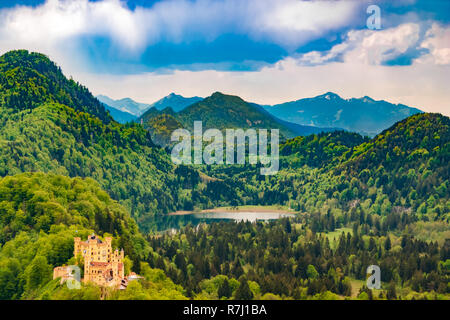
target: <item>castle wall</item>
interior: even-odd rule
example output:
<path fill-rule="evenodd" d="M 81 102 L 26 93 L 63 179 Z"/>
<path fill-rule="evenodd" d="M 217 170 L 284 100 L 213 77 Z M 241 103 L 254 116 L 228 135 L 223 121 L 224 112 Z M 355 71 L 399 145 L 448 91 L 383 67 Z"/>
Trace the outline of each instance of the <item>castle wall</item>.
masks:
<path fill-rule="evenodd" d="M 81 241 L 81 238 L 77 237 L 74 238 L 74 257 L 81 256 L 84 258 L 84 277 L 83 282 L 93 282 L 100 286 L 112 286 L 119 287 L 124 276 L 124 264 L 123 266 L 124 253 L 123 248 L 120 252 L 117 250 L 112 251 L 112 238 L 107 236 L 103 242 L 96 235 L 90 235 L 86 241 Z M 63 277 L 67 272 L 67 267 L 58 267 L 54 269 L 54 279 L 58 277 Z"/>

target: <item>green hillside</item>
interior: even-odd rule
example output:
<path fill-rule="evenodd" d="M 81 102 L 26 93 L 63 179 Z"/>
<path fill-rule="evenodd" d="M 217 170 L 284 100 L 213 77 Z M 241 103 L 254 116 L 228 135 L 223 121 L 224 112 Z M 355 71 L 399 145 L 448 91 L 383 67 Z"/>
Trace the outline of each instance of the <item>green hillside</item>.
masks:
<path fill-rule="evenodd" d="M 287 141 L 280 147 L 280 154 L 283 156 L 290 156 L 293 161 L 290 165 L 302 166 L 306 164 L 311 167 L 323 167 L 331 163 L 335 164 L 340 161 L 342 156 L 347 157 L 352 153 L 353 149 L 364 142 L 368 142 L 369 138 L 360 135 L 356 133 L 340 131 L 329 133 L 321 133 L 317 135 L 300 136 Z"/>
<path fill-rule="evenodd" d="M 346 165 L 352 172 L 357 172 L 363 169 L 375 170 L 382 166 L 387 170 L 392 171 L 398 170 L 401 166 L 405 169 L 418 168 L 422 165 L 429 165 L 432 170 L 436 169 L 439 175 L 448 175 L 450 166 L 449 162 L 450 158 L 450 119 L 444 115 L 427 113 L 414 115 L 403 120 L 397 123 L 387 130 L 383 131 L 372 140 L 360 145 L 355 151 Z"/>
<path fill-rule="evenodd" d="M 54 102 L 69 106 L 75 110 L 81 112 L 87 112 L 103 121 L 103 122 L 108 123 L 112 120 L 101 103 L 90 93 L 88 89 L 71 79 L 67 79 L 62 73 L 61 69 L 53 62 L 48 59 L 45 55 L 33 52 L 31 53 L 25 50 L 9 51 L 0 57 L 0 102 L 2 110 L 2 117 L 6 113 L 32 109 L 39 106 L 44 103 Z"/>
<path fill-rule="evenodd" d="M 220 130 L 228 128 L 267 128 L 280 129 L 281 133 L 287 136 L 291 136 L 294 134 L 283 128 L 271 118 L 261 112 L 255 107 L 236 96 L 227 95 L 217 92 L 209 97 L 188 107 L 180 112 L 177 116 L 186 128 L 192 129 L 194 121 L 201 120 L 205 128 L 216 128 Z"/>
<path fill-rule="evenodd" d="M 110 198 L 108 194 L 92 179 L 70 178 L 58 175 L 39 173 L 26 173 L 0 178 L 0 299 L 100 299 L 101 297 L 113 299 L 138 299 L 144 297 L 151 299 L 184 299 L 183 290 L 164 275 L 162 271 L 150 268 L 147 263 L 142 263 L 149 255 L 153 255 L 152 250 L 138 230 L 137 225 L 125 208 Z M 113 236 L 113 247 L 124 249 L 126 257 L 125 268 L 139 272 L 144 276 L 143 287 L 139 284 L 134 285 L 119 293 L 109 292 L 105 295 L 99 287 L 84 284 L 80 290 L 70 290 L 58 280 L 52 280 L 53 268 L 65 264 L 80 264 L 73 256 L 73 238 L 76 236 L 84 239 L 93 232 L 101 236 Z"/>
<path fill-rule="evenodd" d="M 136 224 L 125 209 L 116 202 L 112 200 L 106 192 L 100 188 L 97 182 L 90 178 L 83 179 L 79 178 L 69 178 L 62 175 L 38 173 L 25 173 L 0 179 L 0 201 L 1 205 L 0 226 L 0 241 L 2 245 L 16 236 L 21 232 L 43 232 L 48 233 L 53 226 L 62 224 L 68 226 L 75 225 L 92 230 L 101 235 L 105 232 L 117 236 L 134 234 L 138 233 Z"/>
<path fill-rule="evenodd" d="M 2 79 L 10 78 L 15 81 L 15 85 L 8 88 L 2 87 L 0 91 L 1 102 L 0 107 L 0 176 L 13 175 L 23 172 L 36 171 L 50 172 L 73 177 L 90 177 L 98 181 L 113 198 L 121 202 L 142 225 L 156 213 L 165 213 L 178 207 L 178 190 L 174 173 L 174 167 L 168 154 L 153 143 L 150 134 L 137 123 L 124 125 L 112 121 L 104 109 L 89 92 L 72 81 L 66 80 L 59 70 L 45 56 L 18 51 L 9 53 L 1 57 L 3 70 L 27 70 L 13 76 L 7 71 L 0 73 Z M 21 100 L 26 101 L 15 108 L 10 98 L 18 91 Z M 57 94 L 52 94 L 43 89 L 35 90 L 35 83 L 43 83 L 50 92 L 60 88 Z M 66 83 L 74 85 L 72 90 L 63 91 Z M 47 66 L 44 73 L 38 75 L 35 70 L 40 70 Z M 24 59 L 26 67 L 16 67 Z"/>
<path fill-rule="evenodd" d="M 210 176 L 221 180 L 208 183 L 208 197 L 224 205 L 243 204 L 288 205 L 294 209 L 312 214 L 316 212 L 331 213 L 340 218 L 353 211 L 375 216 L 395 218 L 396 222 L 394 228 L 398 228 L 398 219 L 433 221 L 444 221 L 447 225 L 450 218 L 449 151 L 450 139 L 448 126 L 449 118 L 438 114 L 417 114 L 398 123 L 372 139 L 364 138 L 358 134 L 339 131 L 290 139 L 280 146 L 280 170 L 275 176 L 261 177 L 256 166 L 218 166 L 207 168 L 206 173 Z"/>
<path fill-rule="evenodd" d="M 157 145 L 164 146 L 168 146 L 172 144 L 171 139 L 171 135 L 173 131 L 179 128 L 182 128 L 183 126 L 173 115 L 168 112 L 163 112 L 152 117 L 147 121 L 143 124 L 145 129 L 149 131 L 152 139 Z"/>

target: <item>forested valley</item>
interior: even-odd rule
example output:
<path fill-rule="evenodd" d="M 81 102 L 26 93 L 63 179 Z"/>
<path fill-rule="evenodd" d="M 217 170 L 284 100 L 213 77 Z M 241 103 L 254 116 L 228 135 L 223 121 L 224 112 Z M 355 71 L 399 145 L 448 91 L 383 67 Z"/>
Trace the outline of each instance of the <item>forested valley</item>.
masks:
<path fill-rule="evenodd" d="M 42 54 L 21 50 L 9 52 L 0 57 L 0 299 L 450 299 L 450 181 L 450 119 L 440 114 L 423 113 L 408 117 L 372 138 L 345 131 L 326 132 L 284 140 L 280 146 L 280 172 L 271 176 L 260 175 L 259 165 L 174 165 L 169 152 L 153 143 L 150 133 L 137 123 L 120 124 L 114 121 L 98 100 L 84 87 L 63 75 L 59 67 Z M 94 285 L 83 285 L 82 290 L 71 290 L 52 278 L 52 271 L 57 265 L 78 263 L 73 256 L 73 236 L 86 238 L 91 232 L 103 237 L 112 236 L 114 247 L 125 249 L 125 271 L 140 273 L 144 278 L 129 285 L 126 290 L 105 292 Z M 196 211 L 218 207 L 250 206 L 279 206 L 296 212 L 296 217 L 269 222 L 224 222 L 182 226 L 176 230 L 165 230 L 156 224 L 157 218 L 177 210 Z M 380 266 L 383 284 L 381 290 L 369 290 L 365 285 L 367 267 L 373 264 Z"/>

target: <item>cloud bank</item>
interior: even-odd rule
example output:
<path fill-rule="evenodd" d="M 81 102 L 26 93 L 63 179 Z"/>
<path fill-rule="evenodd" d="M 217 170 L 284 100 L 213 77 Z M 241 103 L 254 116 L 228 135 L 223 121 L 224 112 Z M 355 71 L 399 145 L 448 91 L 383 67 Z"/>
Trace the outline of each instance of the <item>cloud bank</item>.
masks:
<path fill-rule="evenodd" d="M 378 1 L 222 0 L 174 0 L 158 1 L 144 7 L 117 0 L 90 1 L 86 0 L 48 0 L 37 6 L 18 5 L 0 9 L 0 53 L 19 48 L 42 52 L 61 65 L 66 74 L 80 80 L 97 94 L 107 94 L 114 98 L 132 97 L 145 102 L 152 102 L 173 91 L 190 96 L 206 96 L 218 90 L 242 96 L 250 101 L 272 104 L 333 91 L 345 97 L 370 95 L 375 98 L 404 103 L 425 110 L 450 114 L 450 95 L 445 87 L 450 75 L 450 19 L 443 8 L 421 0 Z M 367 17 L 366 7 L 374 2 L 382 7 L 382 30 L 368 30 L 365 25 Z"/>
<path fill-rule="evenodd" d="M 289 0 L 255 0 L 251 1 L 233 0 L 224 1 L 204 0 L 193 1 L 181 0 L 170 0 L 156 3 L 150 8 L 137 7 L 133 10 L 129 9 L 125 3 L 118 0 L 108 0 L 92 2 L 85 0 L 48 0 L 43 5 L 35 7 L 20 6 L 4 10 L 0 15 L 1 19 L 2 41 L 14 41 L 21 44 L 31 44 L 42 43 L 49 45 L 70 39 L 76 36 L 101 36 L 110 38 L 117 46 L 130 52 L 142 51 L 145 47 L 161 41 L 176 43 L 183 43 L 198 40 L 212 41 L 222 34 L 229 32 L 248 35 L 251 39 L 269 41 L 291 49 L 313 38 L 318 37 L 331 30 L 337 30 L 348 24 L 356 14 L 360 5 L 354 1 L 321 1 L 317 2 Z"/>

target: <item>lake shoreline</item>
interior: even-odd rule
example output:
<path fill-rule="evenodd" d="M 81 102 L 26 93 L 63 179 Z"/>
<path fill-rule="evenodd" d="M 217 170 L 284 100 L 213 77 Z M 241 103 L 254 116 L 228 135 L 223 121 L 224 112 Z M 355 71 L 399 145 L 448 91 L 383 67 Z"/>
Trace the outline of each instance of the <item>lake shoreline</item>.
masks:
<path fill-rule="evenodd" d="M 254 206 L 243 206 L 235 208 L 229 207 L 221 207 L 210 209 L 206 209 L 199 211 L 186 211 L 180 210 L 173 212 L 167 214 L 170 216 L 191 215 L 195 214 L 208 213 L 221 213 L 228 212 L 233 213 L 248 212 L 271 213 L 281 213 L 279 214 L 287 213 L 294 214 L 300 212 L 291 209 L 285 208 L 285 209 L 278 207 L 268 207 L 260 206 L 262 207 Z"/>

